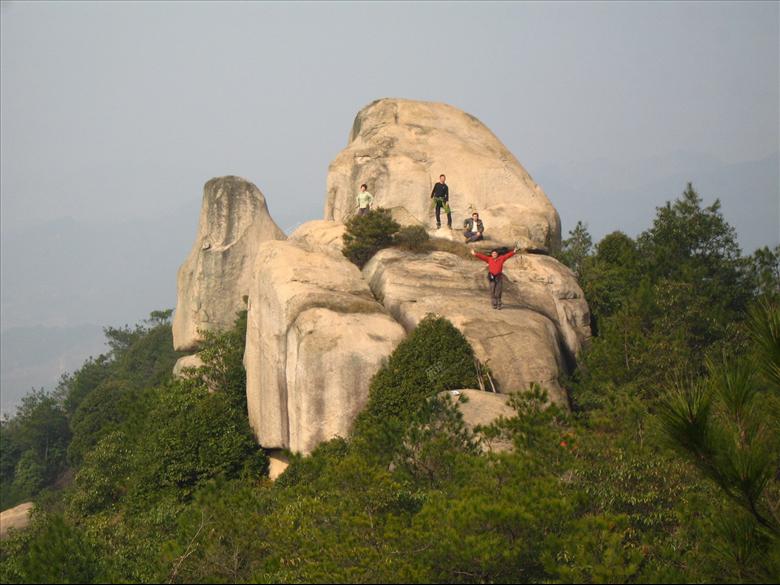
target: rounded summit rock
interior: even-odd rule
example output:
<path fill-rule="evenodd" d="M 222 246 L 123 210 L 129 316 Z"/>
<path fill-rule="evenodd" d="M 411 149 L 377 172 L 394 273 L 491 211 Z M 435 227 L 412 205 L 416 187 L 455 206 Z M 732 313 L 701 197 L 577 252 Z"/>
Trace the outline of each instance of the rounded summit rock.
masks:
<path fill-rule="evenodd" d="M 391 209 L 396 220 L 405 225 L 415 224 L 432 227 L 435 221 L 430 197 L 433 186 L 443 173 L 446 177 L 454 228 L 460 229 L 465 218 L 476 210 L 484 222 L 486 241 L 511 245 L 517 242 L 522 247 L 552 251 L 560 246 L 561 231 L 559 215 L 549 199 L 515 157 L 490 130 L 475 117 L 447 104 L 398 99 L 380 99 L 363 108 L 356 116 L 347 147 L 338 154 L 329 167 L 325 219 L 344 221 L 356 212 L 356 194 L 360 184 L 366 183 L 375 198 L 375 205 Z"/>

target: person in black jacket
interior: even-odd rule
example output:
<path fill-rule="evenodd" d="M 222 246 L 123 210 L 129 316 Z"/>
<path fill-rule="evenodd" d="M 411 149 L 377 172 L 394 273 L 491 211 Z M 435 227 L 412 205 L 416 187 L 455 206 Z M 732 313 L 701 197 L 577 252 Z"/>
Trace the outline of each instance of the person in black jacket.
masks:
<path fill-rule="evenodd" d="M 448 224 L 448 228 L 452 229 L 452 220 L 450 207 L 448 202 L 449 198 L 448 186 L 446 184 L 446 177 L 442 174 L 439 178 L 439 182 L 434 185 L 430 198 L 434 199 L 436 207 L 435 210 L 437 229 L 441 228 L 440 211 L 442 207 L 447 215 Z"/>

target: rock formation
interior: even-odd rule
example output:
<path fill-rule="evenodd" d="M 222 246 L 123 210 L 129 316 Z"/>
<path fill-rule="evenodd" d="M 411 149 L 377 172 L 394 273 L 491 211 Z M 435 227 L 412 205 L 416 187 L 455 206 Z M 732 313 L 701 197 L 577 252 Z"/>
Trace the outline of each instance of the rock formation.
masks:
<path fill-rule="evenodd" d="M 268 448 L 307 453 L 319 443 L 337 435 L 346 436 L 355 417 L 367 401 L 369 381 L 404 336 L 404 331 L 374 298 L 358 269 L 344 258 L 316 250 L 299 241 L 291 240 L 284 242 L 267 242 L 261 245 L 255 261 L 253 282 L 249 293 L 247 338 L 244 361 L 247 373 L 247 396 L 250 422 L 260 444 Z"/>
<path fill-rule="evenodd" d="M 562 339 L 555 322 L 543 314 L 520 305 L 512 294 L 504 293 L 505 311 L 494 311 L 490 305 L 485 265 L 481 262 L 438 251 L 426 254 L 416 254 L 396 249 L 385 249 L 376 254 L 364 267 L 363 273 L 375 295 L 407 331 L 411 331 L 429 313 L 438 314 L 450 320 L 464 335 L 471 344 L 478 359 L 489 367 L 502 393 L 527 390 L 531 383 L 538 382 L 548 389 L 552 401 L 567 405 L 566 393 L 558 384 L 558 377 L 568 368 L 561 350 Z M 511 258 L 506 265 L 520 260 Z"/>
<path fill-rule="evenodd" d="M 366 183 L 375 197 L 375 205 L 391 209 L 397 221 L 403 224 L 421 224 L 430 227 L 434 222 L 429 195 L 440 174 L 445 174 L 449 185 L 454 227 L 461 228 L 463 219 L 478 211 L 486 226 L 486 236 L 491 242 L 513 244 L 516 240 L 523 247 L 553 250 L 560 246 L 560 219 L 555 209 L 542 190 L 496 136 L 476 118 L 450 105 L 399 99 L 381 99 L 360 110 L 355 118 L 348 145 L 331 163 L 328 174 L 325 218 L 343 221 L 354 213 L 356 192 L 360 184 Z"/>
<path fill-rule="evenodd" d="M 300 226 L 290 235 L 290 239 L 300 242 L 315 250 L 335 255 L 340 258 L 343 258 L 342 248 L 344 247 L 343 236 L 346 230 L 346 226 L 342 222 L 323 220 L 315 220 L 304 223 Z"/>
<path fill-rule="evenodd" d="M 258 246 L 264 241 L 286 239 L 284 235 L 269 215 L 264 196 L 255 185 L 239 177 L 228 176 L 212 179 L 205 184 L 198 234 L 190 253 L 178 273 L 178 296 L 173 325 L 174 348 L 180 351 L 194 351 L 201 340 L 198 330 L 218 330 L 232 327 L 238 311 L 245 309 L 244 297 L 248 294 L 251 278 L 251 270 Z"/>
<path fill-rule="evenodd" d="M 525 390 L 534 382 L 546 387 L 553 402 L 566 406 L 569 402 L 557 379 L 571 369 L 590 335 L 588 306 L 572 272 L 549 256 L 523 253 L 505 263 L 504 311 L 491 310 L 484 264 L 458 252 L 462 245 L 438 240 L 438 246 L 449 251 L 418 253 L 396 249 L 382 250 L 360 271 L 341 254 L 346 219 L 354 213 L 356 187 L 365 181 L 375 196 L 375 206 L 389 207 L 400 224 L 433 224 L 429 194 L 440 173 L 447 174 L 455 229 L 475 209 L 486 224 L 487 246 L 519 243 L 521 247 L 552 251 L 560 245 L 560 220 L 549 200 L 509 151 L 477 118 L 444 104 L 385 99 L 372 103 L 357 114 L 347 147 L 333 160 L 328 173 L 325 219 L 304 223 L 287 240 L 268 214 L 263 194 L 252 184 L 235 176 L 213 179 L 205 185 L 199 232 L 191 253 L 179 272 L 178 304 L 174 322 L 174 346 L 180 350 L 197 350 L 199 329 L 222 329 L 232 326 L 237 310 L 249 309 L 244 363 L 247 373 L 247 398 L 250 422 L 259 443 L 269 451 L 275 476 L 287 466 L 283 450 L 308 453 L 320 442 L 348 434 L 355 417 L 367 401 L 370 380 L 404 336 L 430 312 L 446 317 L 465 334 L 480 361 L 487 365 L 500 395 L 466 390 L 472 401 L 459 405 L 470 424 L 484 424 L 500 413 L 511 416 L 505 393 Z M 176 371 L 199 362 L 196 355 L 179 360 Z M 439 238 L 460 241 L 459 231 L 436 233 Z"/>
<path fill-rule="evenodd" d="M 569 367 L 573 367 L 580 352 L 589 341 L 591 336 L 589 308 L 582 291 L 572 271 L 552 257 L 534 254 L 520 254 L 506 263 L 504 269 L 505 279 L 504 296 L 519 306 L 531 309 L 545 316 L 554 322 L 561 336 Z"/>
<path fill-rule="evenodd" d="M 184 356 L 178 359 L 174 366 L 173 371 L 174 377 L 181 378 L 185 377 L 185 370 L 188 368 L 198 368 L 203 366 L 204 364 L 198 353 L 193 355 Z"/>

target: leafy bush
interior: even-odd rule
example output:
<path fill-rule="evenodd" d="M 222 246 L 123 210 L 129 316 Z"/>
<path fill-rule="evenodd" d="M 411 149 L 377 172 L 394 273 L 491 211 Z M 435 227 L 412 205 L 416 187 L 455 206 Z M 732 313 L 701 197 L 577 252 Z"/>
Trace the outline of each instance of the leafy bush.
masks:
<path fill-rule="evenodd" d="M 388 209 L 378 208 L 365 215 L 355 215 L 346 222 L 346 231 L 343 237 L 344 245 L 342 251 L 347 258 L 361 268 L 381 249 L 392 246 L 394 234 L 399 231 L 400 225 L 393 219 Z"/>
<path fill-rule="evenodd" d="M 5 545 L 2 552 L 3 562 L 0 568 L 0 577 L 4 583 L 14 582 L 23 583 L 82 583 L 105 582 L 99 576 L 101 569 L 100 555 L 96 547 L 83 531 L 67 523 L 61 515 L 46 515 L 34 520 L 28 532 L 13 537 L 7 551 Z"/>
<path fill-rule="evenodd" d="M 408 338 L 401 342 L 390 357 L 387 364 L 378 371 L 370 384 L 368 412 L 371 416 L 381 419 L 397 418 L 404 419 L 417 410 L 425 398 L 444 390 L 473 387 L 477 384 L 473 350 L 461 332 L 444 318 L 428 315 L 417 327 Z"/>
<path fill-rule="evenodd" d="M 416 252 L 420 252 L 426 250 L 430 238 L 427 231 L 423 226 L 416 225 L 414 226 L 406 226 L 402 228 L 394 235 L 394 243 L 404 249 Z"/>
<path fill-rule="evenodd" d="M 149 415 L 149 422 L 138 446 L 138 461 L 136 471 L 136 489 L 145 494 L 174 487 L 184 500 L 198 484 L 217 477 L 234 478 L 245 472 L 255 478 L 265 470 L 266 458 L 254 440 L 245 413 L 234 406 L 225 394 L 208 392 L 207 388 L 184 381 L 177 381 L 160 392 L 157 403 Z"/>
<path fill-rule="evenodd" d="M 201 345 L 201 350 L 198 354 L 204 365 L 196 370 L 196 375 L 200 377 L 210 390 L 224 394 L 232 405 L 246 413 L 246 374 L 243 364 L 243 359 L 246 335 L 247 321 L 247 310 L 237 312 L 237 316 L 232 328 L 223 332 L 205 331 L 201 332 L 204 339 Z"/>
<path fill-rule="evenodd" d="M 13 486 L 19 496 L 26 497 L 30 497 L 38 493 L 45 485 L 47 479 L 46 474 L 47 468 L 39 459 L 38 454 L 31 449 L 23 453 L 17 464 L 14 477 Z"/>
<path fill-rule="evenodd" d="M 259 477 L 267 468 L 267 458 L 254 439 L 248 422 L 245 389 L 245 373 L 242 362 L 246 325 L 246 311 L 238 315 L 233 328 L 224 332 L 207 334 L 201 356 L 205 365 L 195 369 L 190 378 L 173 380 L 166 386 L 155 389 L 152 403 L 146 415 L 146 424 L 137 433 L 138 439 L 135 478 L 135 491 L 147 494 L 175 487 L 178 496 L 186 500 L 196 487 L 213 478 Z"/>
<path fill-rule="evenodd" d="M 119 431 L 106 434 L 89 452 L 75 478 L 75 489 L 69 503 L 71 510 L 77 514 L 84 515 L 91 514 L 106 508 L 120 499 L 127 489 L 128 477 L 131 467 L 131 451 L 129 447 L 129 436 Z"/>
<path fill-rule="evenodd" d="M 169 496 L 185 502 L 199 486 L 214 478 L 256 478 L 264 472 L 267 460 L 251 433 L 247 415 L 245 391 L 245 374 L 242 362 L 246 324 L 246 312 L 239 315 L 234 327 L 228 331 L 207 333 L 201 356 L 205 365 L 192 369 L 184 379 L 170 379 L 166 384 L 135 391 L 122 372 L 132 371 L 141 363 L 154 366 L 143 370 L 148 374 L 156 371 L 158 363 L 147 351 L 136 351 L 119 372 L 99 385 L 81 401 L 72 421 L 75 437 L 71 445 L 73 458 L 84 462 L 77 475 L 69 506 L 76 514 L 90 515 L 125 501 L 144 507 Z M 130 348 L 154 347 L 159 341 L 156 327 L 140 337 L 127 340 Z"/>

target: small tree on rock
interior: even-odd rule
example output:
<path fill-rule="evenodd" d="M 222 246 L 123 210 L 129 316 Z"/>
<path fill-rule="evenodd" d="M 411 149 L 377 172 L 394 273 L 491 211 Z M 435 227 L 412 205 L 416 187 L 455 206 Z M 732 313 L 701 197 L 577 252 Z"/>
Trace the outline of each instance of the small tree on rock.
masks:
<path fill-rule="evenodd" d="M 361 268 L 381 249 L 393 246 L 393 235 L 400 230 L 400 225 L 393 219 L 389 210 L 381 208 L 377 208 L 364 215 L 355 215 L 346 222 L 346 231 L 343 237 L 344 242 L 343 253 L 348 259 Z"/>

